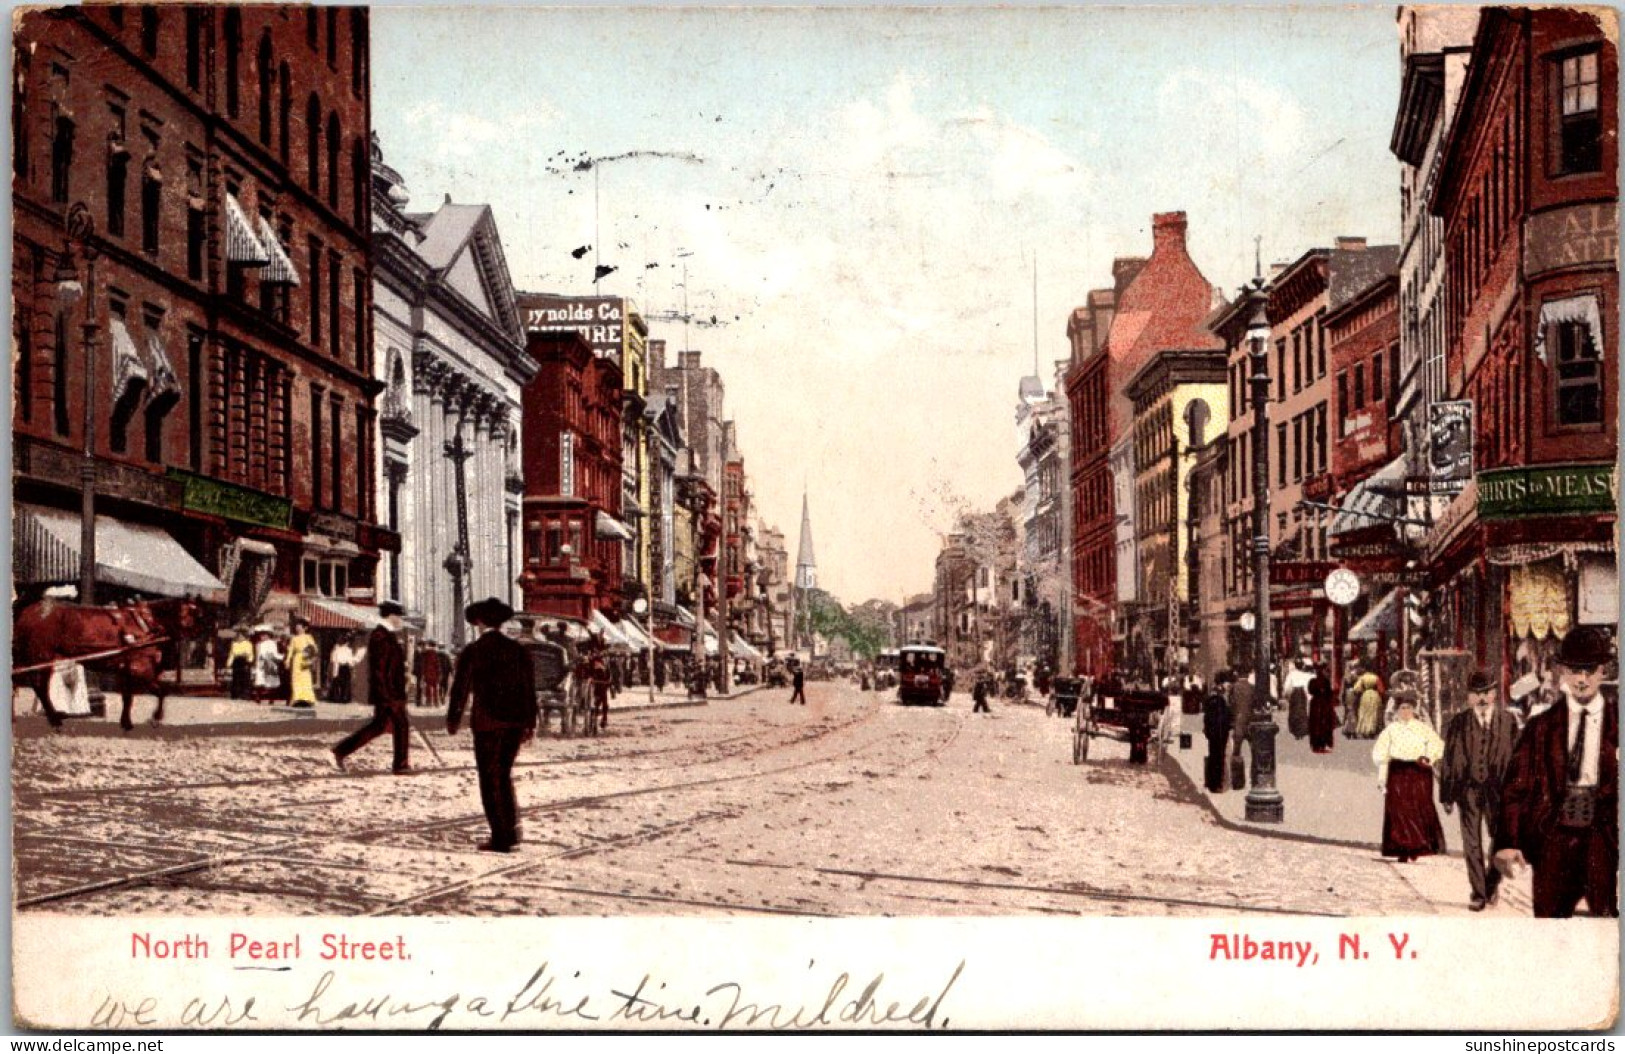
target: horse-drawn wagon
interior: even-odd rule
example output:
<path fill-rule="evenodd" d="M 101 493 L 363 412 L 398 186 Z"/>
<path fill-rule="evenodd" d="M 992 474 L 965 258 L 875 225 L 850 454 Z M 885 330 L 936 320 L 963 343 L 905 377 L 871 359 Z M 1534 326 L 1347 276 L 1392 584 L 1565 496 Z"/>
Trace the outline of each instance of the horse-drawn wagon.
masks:
<path fill-rule="evenodd" d="M 1158 717 L 1169 705 L 1168 697 L 1161 692 L 1130 690 L 1120 690 L 1110 693 L 1097 689 L 1095 693 L 1082 697 L 1075 710 L 1073 737 L 1073 763 L 1080 764 L 1087 760 L 1090 741 L 1097 736 L 1127 740 L 1130 746 L 1130 762 L 1145 765 L 1156 744 L 1154 732 Z"/>

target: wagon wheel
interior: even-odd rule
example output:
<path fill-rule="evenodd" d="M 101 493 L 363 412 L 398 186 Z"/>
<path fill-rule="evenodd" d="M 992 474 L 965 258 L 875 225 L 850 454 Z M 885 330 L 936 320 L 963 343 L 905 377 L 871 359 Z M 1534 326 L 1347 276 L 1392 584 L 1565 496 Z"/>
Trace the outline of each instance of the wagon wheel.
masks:
<path fill-rule="evenodd" d="M 1074 737 L 1073 764 L 1082 764 L 1087 758 L 1088 754 L 1090 737 L 1086 728 L 1075 728 Z"/>

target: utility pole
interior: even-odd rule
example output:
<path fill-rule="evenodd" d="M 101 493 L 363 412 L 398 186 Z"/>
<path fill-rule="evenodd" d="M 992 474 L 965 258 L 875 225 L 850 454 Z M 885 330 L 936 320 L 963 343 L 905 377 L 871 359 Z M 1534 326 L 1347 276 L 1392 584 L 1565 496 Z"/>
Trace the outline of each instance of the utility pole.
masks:
<path fill-rule="evenodd" d="M 453 463 L 455 488 L 458 537 L 456 545 L 443 564 L 452 577 L 453 595 L 452 644 L 460 649 L 466 642 L 465 622 L 462 615 L 466 604 L 465 579 L 471 567 L 468 525 L 465 462 L 474 454 L 463 443 L 463 429 L 466 413 L 459 413 L 453 439 L 445 444 L 445 456 Z"/>

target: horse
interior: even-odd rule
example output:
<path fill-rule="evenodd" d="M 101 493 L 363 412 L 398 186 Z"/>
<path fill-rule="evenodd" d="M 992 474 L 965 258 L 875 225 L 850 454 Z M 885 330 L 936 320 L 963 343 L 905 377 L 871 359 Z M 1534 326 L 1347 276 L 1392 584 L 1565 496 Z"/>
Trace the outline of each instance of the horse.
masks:
<path fill-rule="evenodd" d="M 52 705 L 47 688 L 52 664 L 64 660 L 79 661 L 88 669 L 119 673 L 123 707 L 119 725 L 127 732 L 133 728 L 131 717 L 133 698 L 138 690 L 155 695 L 159 703 L 151 721 L 161 724 L 168 687 L 161 679 L 162 671 L 173 664 L 179 685 L 179 642 L 198 637 L 206 622 L 201 604 L 192 598 L 137 602 L 113 606 L 86 606 L 48 598 L 24 606 L 15 616 L 13 630 L 14 684 L 32 687 L 53 728 L 60 728 L 63 718 Z"/>

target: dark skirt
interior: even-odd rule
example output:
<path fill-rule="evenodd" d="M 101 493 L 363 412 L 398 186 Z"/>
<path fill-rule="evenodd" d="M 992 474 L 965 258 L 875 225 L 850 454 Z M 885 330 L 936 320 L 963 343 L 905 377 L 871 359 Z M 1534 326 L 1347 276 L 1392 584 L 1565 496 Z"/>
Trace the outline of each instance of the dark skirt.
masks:
<path fill-rule="evenodd" d="M 1294 738 L 1301 739 L 1309 733 L 1309 710 L 1307 693 L 1300 687 L 1292 690 L 1288 695 L 1288 725 L 1290 733 Z"/>
<path fill-rule="evenodd" d="M 1337 720 L 1335 700 L 1331 693 L 1311 695 L 1308 724 L 1308 733 L 1312 749 L 1318 751 L 1332 749 Z"/>
<path fill-rule="evenodd" d="M 1389 857 L 1415 857 L 1443 853 L 1445 846 L 1443 829 L 1434 802 L 1432 768 L 1418 762 L 1391 761 L 1388 772 L 1382 838 L 1382 855 Z"/>

